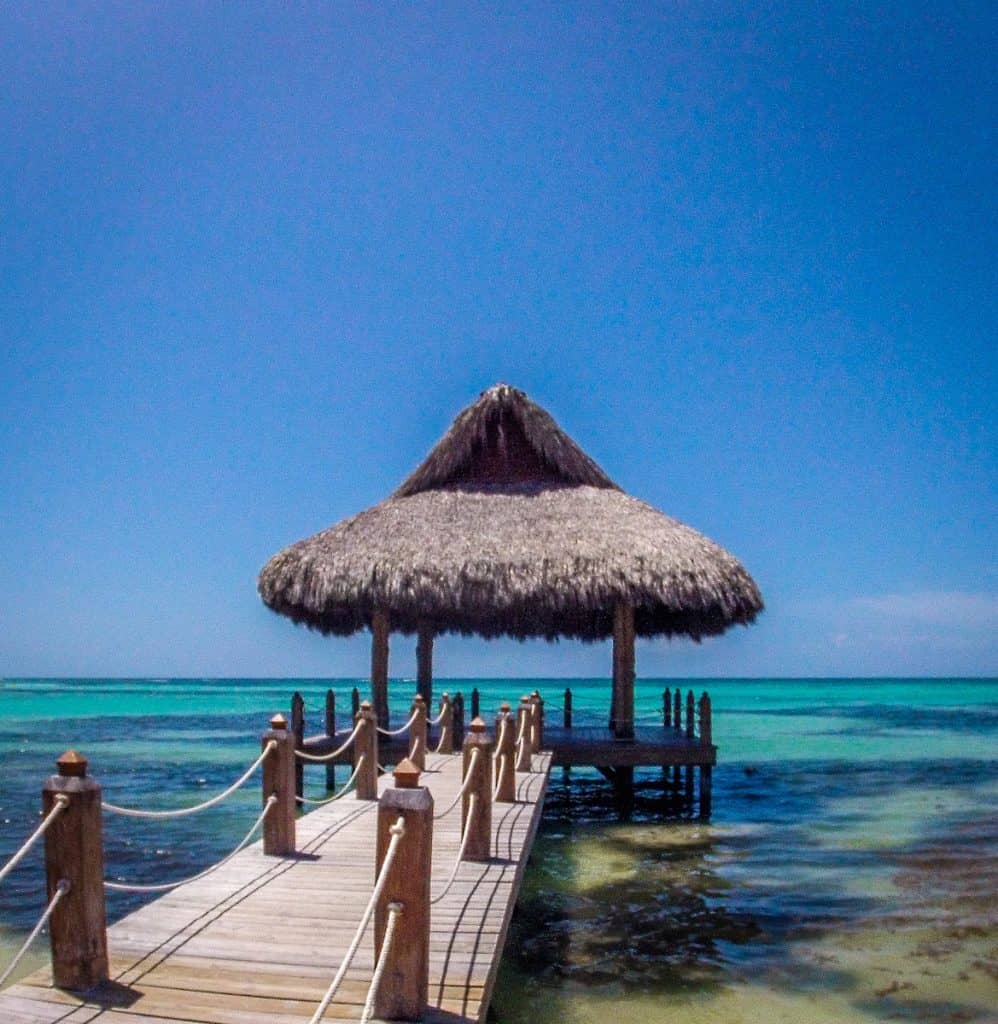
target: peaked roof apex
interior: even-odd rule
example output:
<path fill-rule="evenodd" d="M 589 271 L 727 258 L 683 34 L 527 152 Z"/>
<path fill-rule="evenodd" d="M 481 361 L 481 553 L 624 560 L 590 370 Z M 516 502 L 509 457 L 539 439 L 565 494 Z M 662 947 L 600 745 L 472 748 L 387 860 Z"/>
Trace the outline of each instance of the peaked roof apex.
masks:
<path fill-rule="evenodd" d="M 590 456 L 561 429 L 550 414 L 529 399 L 523 391 L 501 382 L 482 392 L 477 400 L 458 414 L 448 431 L 434 447 L 420 466 L 401 484 L 391 497 L 400 498 L 477 478 L 482 479 L 485 463 L 516 462 L 517 482 L 527 482 L 534 473 L 538 482 L 556 482 L 613 489 L 620 489 Z"/>

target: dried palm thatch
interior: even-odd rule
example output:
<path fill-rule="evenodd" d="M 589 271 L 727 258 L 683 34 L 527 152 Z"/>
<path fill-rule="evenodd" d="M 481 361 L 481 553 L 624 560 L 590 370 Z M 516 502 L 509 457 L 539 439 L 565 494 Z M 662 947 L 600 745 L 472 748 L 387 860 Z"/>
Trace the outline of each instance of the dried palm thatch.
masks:
<path fill-rule="evenodd" d="M 612 635 L 614 607 L 619 601 L 634 604 L 637 635 L 685 635 L 698 639 L 753 620 L 763 606 L 757 585 L 735 558 L 701 534 L 625 493 L 524 393 L 501 383 L 485 392 L 461 414 L 426 459 L 389 499 L 279 552 L 262 569 L 258 586 L 262 599 L 272 609 L 321 632 L 346 635 L 368 626 L 375 610 L 387 610 L 393 630 L 410 633 L 427 624 L 435 631 L 494 636 L 600 639 Z"/>

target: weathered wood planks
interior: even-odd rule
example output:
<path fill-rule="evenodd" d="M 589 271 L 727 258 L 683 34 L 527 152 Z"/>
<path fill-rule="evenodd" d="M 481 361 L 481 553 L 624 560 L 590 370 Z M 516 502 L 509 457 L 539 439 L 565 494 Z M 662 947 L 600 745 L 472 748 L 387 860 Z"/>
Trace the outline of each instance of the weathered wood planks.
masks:
<path fill-rule="evenodd" d="M 83 997 L 52 987 L 50 971 L 40 971 L 0 994 L 0 1019 L 6 1024 L 251 1024 L 306 1024 L 340 963 L 371 892 L 375 872 L 376 804 L 349 796 L 298 819 L 298 855 L 284 858 L 265 857 L 258 842 L 207 877 L 183 886 L 125 917 L 109 929 L 112 981 Z M 550 754 L 536 756 L 534 773 L 516 775 L 517 802 L 493 807 L 492 859 L 462 864 L 453 887 L 431 911 L 429 946 L 429 1022 L 484 1021 L 509 923 L 539 819 L 550 766 Z M 331 1024 L 359 1019 L 374 966 L 373 927 L 325 1018 Z M 439 892 L 451 871 L 461 840 L 461 813 L 459 807 L 434 822 L 431 894 Z M 422 782 L 430 788 L 437 808 L 446 808 L 461 787 L 461 754 L 430 756 Z"/>

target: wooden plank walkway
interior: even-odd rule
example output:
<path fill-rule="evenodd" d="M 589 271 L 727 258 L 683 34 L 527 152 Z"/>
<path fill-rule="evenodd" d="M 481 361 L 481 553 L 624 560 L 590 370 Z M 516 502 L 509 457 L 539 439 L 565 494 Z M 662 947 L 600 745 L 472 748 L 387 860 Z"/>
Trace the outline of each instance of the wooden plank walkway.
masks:
<path fill-rule="evenodd" d="M 298 855 L 287 858 L 264 857 L 261 843 L 249 847 L 206 878 L 182 886 L 125 917 L 109 929 L 112 981 L 82 997 L 53 988 L 48 970 L 38 972 L 0 993 L 0 1020 L 5 1024 L 272 1024 L 307 1023 L 340 964 L 357 927 L 374 883 L 376 803 L 348 797 L 305 814 L 298 822 Z M 535 772 L 517 774 L 517 803 L 493 806 L 493 859 L 487 863 L 465 862 L 445 898 L 432 908 L 428 1023 L 484 1022 L 504 942 L 540 816 L 550 767 L 550 753 L 534 756 Z M 359 1019 L 374 967 L 373 922 L 353 965 L 324 1019 L 331 1024 Z M 434 823 L 431 895 L 439 892 L 450 874 L 461 842 L 460 806 Z M 461 784 L 461 755 L 432 755 L 421 781 L 431 789 L 438 814 L 455 798 Z M 391 776 L 384 776 L 379 787 L 391 786 Z"/>

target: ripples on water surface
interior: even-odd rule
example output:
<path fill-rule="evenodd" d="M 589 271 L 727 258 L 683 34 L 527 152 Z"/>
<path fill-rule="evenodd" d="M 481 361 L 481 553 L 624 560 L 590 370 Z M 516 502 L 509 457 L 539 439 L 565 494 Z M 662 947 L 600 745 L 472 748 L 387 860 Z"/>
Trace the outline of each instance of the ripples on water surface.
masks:
<path fill-rule="evenodd" d="M 721 763 L 714 773 L 714 821 L 662 823 L 658 818 L 659 771 L 638 772 L 639 796 L 632 820 L 619 821 L 606 784 L 591 772 L 574 770 L 570 788 L 556 769 L 501 974 L 495 1008 L 501 1022 L 731 1022 L 998 1021 L 998 933 L 996 910 L 998 684 L 993 681 L 754 681 L 695 682 L 711 690 Z M 79 746 L 115 803 L 190 804 L 226 786 L 256 754 L 261 726 L 298 686 L 318 716 L 325 685 L 319 681 L 7 681 L 0 684 L 0 863 L 14 850 L 35 821 L 39 787 L 61 749 Z M 219 858 L 241 838 L 259 808 L 254 784 L 219 808 L 176 822 L 106 819 L 109 874 L 134 880 L 182 877 Z M 40 860 L 32 857 L 0 888 L 0 965 L 13 941 L 33 923 L 40 905 Z M 576 723 L 603 714 L 607 684 L 573 683 Z M 484 709 L 534 686 L 521 681 L 481 683 Z M 639 687 L 639 709 L 650 718 L 658 712 L 662 683 L 645 682 Z M 556 715 L 564 682 L 540 685 Z M 137 898 L 113 895 L 109 905 L 113 917 L 134 906 Z M 337 683 L 342 708 L 351 683 Z"/>

